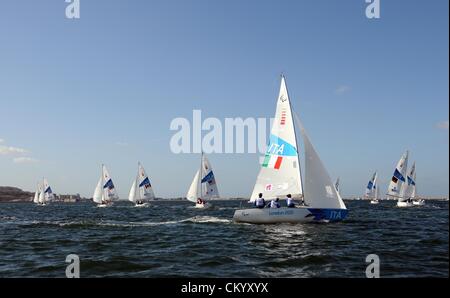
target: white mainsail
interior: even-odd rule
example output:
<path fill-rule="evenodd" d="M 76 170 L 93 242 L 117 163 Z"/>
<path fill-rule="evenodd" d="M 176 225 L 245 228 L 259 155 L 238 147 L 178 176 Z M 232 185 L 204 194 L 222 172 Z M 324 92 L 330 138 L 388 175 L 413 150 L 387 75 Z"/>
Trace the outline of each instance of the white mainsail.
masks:
<path fill-rule="evenodd" d="M 407 166 L 408 160 L 408 156 L 409 152 L 407 150 L 402 156 L 397 164 L 393 175 L 390 182 L 387 195 L 390 196 L 397 198 L 401 201 L 408 199 L 404 197 L 405 186 L 406 178 Z"/>
<path fill-rule="evenodd" d="M 414 199 L 416 195 L 416 169 L 415 162 L 414 162 L 407 176 L 407 181 L 405 189 L 404 197 L 407 199 L 409 198 Z"/>
<path fill-rule="evenodd" d="M 300 165 L 298 155 L 297 143 L 290 101 L 286 85 L 284 76 L 282 76 L 275 116 L 272 126 L 269 142 L 261 168 L 256 180 L 254 188 L 250 198 L 251 203 L 255 200 L 261 192 L 264 198 L 270 199 L 291 194 L 293 198 L 299 198 L 303 197 L 303 190 L 300 171 Z"/>
<path fill-rule="evenodd" d="M 366 198 L 373 198 L 376 189 L 377 177 L 377 172 L 375 172 L 372 176 L 372 177 L 369 181 L 366 188 L 365 193 Z"/>
<path fill-rule="evenodd" d="M 219 198 L 219 194 L 218 190 L 217 183 L 212 167 L 208 160 L 206 156 L 202 154 L 202 170 L 201 168 L 202 177 L 201 181 L 202 193 L 201 191 L 202 197 L 200 198 L 204 199 Z"/>
<path fill-rule="evenodd" d="M 295 117 L 299 125 L 301 136 L 302 134 L 305 150 L 304 199 L 305 203 L 311 208 L 334 209 L 347 209 L 339 193 L 336 189 L 327 171 L 314 148 L 299 118 Z"/>
<path fill-rule="evenodd" d="M 37 187 L 34 195 L 33 202 L 35 203 L 39 203 L 39 197 L 41 190 L 41 186 L 39 182 L 37 185 Z"/>
<path fill-rule="evenodd" d="M 52 201 L 54 199 L 54 195 L 52 190 L 46 178 L 45 177 L 43 181 L 44 189 L 44 201 L 47 202 Z"/>
<path fill-rule="evenodd" d="M 195 203 L 200 196 L 199 177 L 200 170 L 198 170 L 195 175 L 187 194 L 186 197 L 188 200 Z"/>
<path fill-rule="evenodd" d="M 142 165 L 138 162 L 138 172 L 130 190 L 129 196 L 129 200 L 133 202 L 142 201 L 146 201 L 151 200 L 155 198 L 153 190 L 149 178 L 144 169 Z"/>
<path fill-rule="evenodd" d="M 153 200 L 155 197 L 152 186 L 150 182 L 149 178 L 145 171 L 144 167 L 139 163 L 138 166 L 138 179 L 137 177 L 138 185 L 137 183 L 138 189 L 139 197 L 141 201 Z"/>

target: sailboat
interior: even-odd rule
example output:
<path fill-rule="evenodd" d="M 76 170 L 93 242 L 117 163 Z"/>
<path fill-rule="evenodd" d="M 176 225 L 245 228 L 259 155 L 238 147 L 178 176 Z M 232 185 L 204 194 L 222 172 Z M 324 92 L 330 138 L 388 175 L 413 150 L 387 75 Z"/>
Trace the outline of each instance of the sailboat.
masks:
<path fill-rule="evenodd" d="M 254 203 L 260 194 L 266 199 L 274 199 L 290 195 L 294 199 L 303 200 L 304 205 L 298 205 L 294 208 L 283 207 L 277 208 L 253 208 L 236 210 L 233 218 L 235 222 L 256 223 L 279 223 L 288 222 L 292 223 L 313 222 L 326 222 L 339 221 L 345 218 L 348 212 L 341 197 L 313 146 L 300 120 L 296 118 L 302 136 L 305 149 L 305 172 L 303 185 L 298 153 L 298 149 L 292 110 L 284 76 L 282 76 L 275 116 L 271 130 L 268 147 L 249 202 Z"/>
<path fill-rule="evenodd" d="M 202 208 L 211 207 L 210 203 L 207 203 L 206 200 L 214 198 L 219 198 L 219 194 L 217 184 L 214 173 L 212 167 L 207 158 L 202 151 L 201 160 L 201 164 L 199 169 L 196 173 L 186 196 L 189 201 L 196 203 L 195 208 Z"/>
<path fill-rule="evenodd" d="M 112 205 L 113 201 L 118 200 L 118 196 L 113 182 L 109 173 L 105 165 L 102 165 L 102 172 L 94 192 L 93 197 L 93 201 L 98 204 L 97 207 L 104 207 Z"/>
<path fill-rule="evenodd" d="M 425 200 L 416 198 L 416 166 L 415 162 L 414 162 L 407 176 L 407 184 L 405 193 L 405 197 L 410 198 L 412 201 L 413 205 L 421 206 L 425 205 Z"/>
<path fill-rule="evenodd" d="M 33 200 L 36 203 L 41 206 L 44 206 L 54 199 L 54 195 L 52 190 L 46 178 L 43 178 L 43 179 L 42 183 L 39 183 Z"/>
<path fill-rule="evenodd" d="M 377 177 L 377 172 L 375 172 L 372 176 L 372 177 L 369 181 L 367 187 L 366 186 L 365 196 L 367 199 L 371 199 L 370 202 L 372 204 L 377 204 L 379 203 L 378 196 Z"/>
<path fill-rule="evenodd" d="M 148 201 L 153 200 L 155 197 L 149 178 L 145 171 L 144 167 L 138 162 L 138 171 L 136 176 L 131 187 L 129 195 L 129 201 L 134 202 L 136 207 L 141 207 L 148 206 Z"/>
<path fill-rule="evenodd" d="M 409 207 L 413 206 L 411 199 L 405 196 L 405 192 L 407 184 L 406 181 L 406 177 L 408 158 L 409 153 L 407 150 L 401 157 L 397 164 L 390 182 L 387 195 L 397 199 L 397 207 Z"/>
<path fill-rule="evenodd" d="M 375 192 L 374 197 L 370 202 L 372 204 L 379 204 L 379 189 L 377 184 L 375 184 L 374 187 Z"/>

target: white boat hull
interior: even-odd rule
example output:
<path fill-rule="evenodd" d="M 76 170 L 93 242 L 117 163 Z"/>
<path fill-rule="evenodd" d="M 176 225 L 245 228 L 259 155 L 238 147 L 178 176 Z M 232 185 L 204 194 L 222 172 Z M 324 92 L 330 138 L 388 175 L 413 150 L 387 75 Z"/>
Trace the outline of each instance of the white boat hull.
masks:
<path fill-rule="evenodd" d="M 257 208 L 236 210 L 232 219 L 236 222 L 260 224 L 287 223 L 298 223 L 339 221 L 346 217 L 348 210 L 346 209 L 319 209 L 303 207 L 292 208 L 283 207 L 279 208 L 265 208 L 261 209 Z"/>
<path fill-rule="evenodd" d="M 113 205 L 113 203 L 111 202 L 107 202 L 109 203 L 101 203 L 96 206 L 100 208 L 106 207 L 109 207 Z"/>
<path fill-rule="evenodd" d="M 397 202 L 397 207 L 401 207 L 402 208 L 406 207 L 410 207 L 414 206 L 413 203 L 409 202 Z"/>
<path fill-rule="evenodd" d="M 196 202 L 195 208 L 203 209 L 207 209 L 212 207 L 212 205 L 208 203 L 201 204 L 197 204 Z"/>
<path fill-rule="evenodd" d="M 420 206 L 421 206 L 425 205 L 425 201 L 423 200 L 419 200 L 417 201 L 413 201 L 413 205 Z"/>
<path fill-rule="evenodd" d="M 377 200 L 372 200 L 371 199 L 370 204 L 379 204 L 379 201 Z"/>
<path fill-rule="evenodd" d="M 140 204 L 135 204 L 135 207 L 148 207 L 149 205 L 149 203 L 144 203 Z"/>

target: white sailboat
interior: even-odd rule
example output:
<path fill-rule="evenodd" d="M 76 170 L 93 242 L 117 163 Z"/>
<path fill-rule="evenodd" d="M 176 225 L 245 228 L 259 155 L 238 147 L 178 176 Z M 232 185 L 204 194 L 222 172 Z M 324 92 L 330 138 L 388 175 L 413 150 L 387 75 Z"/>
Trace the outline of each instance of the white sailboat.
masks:
<path fill-rule="evenodd" d="M 393 175 L 390 182 L 387 195 L 390 197 L 397 199 L 397 207 L 409 207 L 414 206 L 409 198 L 405 197 L 405 192 L 407 184 L 406 181 L 406 177 L 408 158 L 409 153 L 407 150 L 402 156 L 398 162 Z"/>
<path fill-rule="evenodd" d="M 374 188 L 375 192 L 374 197 L 370 202 L 372 204 L 379 204 L 379 189 L 377 184 L 375 182 Z"/>
<path fill-rule="evenodd" d="M 275 223 L 288 222 L 295 223 L 316 221 L 323 222 L 338 221 L 344 219 L 348 211 L 341 197 L 314 148 L 300 120 L 296 118 L 302 136 L 305 149 L 305 173 L 303 185 L 298 154 L 296 137 L 292 111 L 284 76 L 282 76 L 275 117 L 272 127 L 267 150 L 249 202 L 254 202 L 260 193 L 266 199 L 283 198 L 289 194 L 295 199 L 303 199 L 304 205 L 293 208 L 282 207 L 278 208 L 255 208 L 236 210 L 233 219 L 238 222 L 255 223 Z"/>
<path fill-rule="evenodd" d="M 46 178 L 43 178 L 42 183 L 38 183 L 37 188 L 34 195 L 33 202 L 41 206 L 45 206 L 46 205 L 54 199 L 54 195 L 52 190 Z"/>
<path fill-rule="evenodd" d="M 112 205 L 113 201 L 118 200 L 118 196 L 113 182 L 105 165 L 102 165 L 102 172 L 94 192 L 93 197 L 93 201 L 98 204 L 97 207 L 104 207 Z"/>
<path fill-rule="evenodd" d="M 370 199 L 370 203 L 373 204 L 377 204 L 379 203 L 378 196 L 377 177 L 377 172 L 375 172 L 372 176 L 372 178 L 370 179 L 366 188 L 365 195 L 366 199 Z"/>
<path fill-rule="evenodd" d="M 136 207 L 141 207 L 148 206 L 148 202 L 156 197 L 155 196 L 149 178 L 144 169 L 142 165 L 138 162 L 138 172 L 133 182 L 129 195 L 129 201 L 134 202 Z"/>
<path fill-rule="evenodd" d="M 415 162 L 414 162 L 407 176 L 407 184 L 405 193 L 405 197 L 410 198 L 408 199 L 412 200 L 413 205 L 421 206 L 425 205 L 425 200 L 416 198 L 416 166 Z"/>
<path fill-rule="evenodd" d="M 196 173 L 188 191 L 186 198 L 190 201 L 196 203 L 195 208 L 204 208 L 212 206 L 206 200 L 214 198 L 219 198 L 219 194 L 217 184 L 213 170 L 211 165 L 208 159 L 202 152 L 200 169 Z"/>

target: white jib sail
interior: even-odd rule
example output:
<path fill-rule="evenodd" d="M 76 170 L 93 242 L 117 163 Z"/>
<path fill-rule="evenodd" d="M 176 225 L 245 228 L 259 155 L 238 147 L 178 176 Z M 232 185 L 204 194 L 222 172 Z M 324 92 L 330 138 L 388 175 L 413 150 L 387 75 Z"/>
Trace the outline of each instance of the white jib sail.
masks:
<path fill-rule="evenodd" d="M 298 120 L 301 136 L 302 134 L 305 150 L 304 197 L 305 202 L 310 208 L 337 209 L 347 209 L 339 193 L 336 189 L 327 171 L 314 148 L 299 118 L 297 117 L 297 122 Z"/>
<path fill-rule="evenodd" d="M 189 201 L 196 203 L 198 198 L 200 198 L 199 178 L 199 174 L 200 170 L 198 170 L 195 175 L 187 194 L 186 197 Z"/>
<path fill-rule="evenodd" d="M 41 190 L 40 182 L 39 184 L 38 182 L 37 187 L 34 195 L 33 202 L 35 203 L 39 203 L 39 197 Z"/>
<path fill-rule="evenodd" d="M 203 197 L 201 198 L 204 199 L 219 198 L 219 194 L 218 190 L 217 183 L 212 167 L 209 161 L 205 155 L 202 155 L 202 169 L 201 171 L 202 175 L 201 184 Z"/>
<path fill-rule="evenodd" d="M 372 177 L 369 181 L 365 191 L 365 196 L 368 198 L 373 198 L 374 196 L 375 191 L 376 187 L 377 176 L 377 172 L 375 172 L 372 176 Z"/>
<path fill-rule="evenodd" d="M 416 192 L 416 169 L 415 162 L 414 162 L 407 176 L 407 181 L 405 189 L 404 197 L 407 198 L 415 198 Z"/>
<path fill-rule="evenodd" d="M 401 201 L 408 199 L 403 196 L 405 190 L 404 185 L 406 181 L 406 175 L 408 159 L 408 151 L 406 151 L 402 156 L 397 164 L 393 175 L 390 182 L 387 195 L 400 199 L 398 200 Z"/>
<path fill-rule="evenodd" d="M 303 190 L 300 172 L 300 165 L 298 155 L 298 149 L 290 101 L 284 77 L 282 76 L 276 111 L 269 138 L 269 142 L 261 168 L 256 180 L 254 188 L 249 201 L 253 201 L 258 197 L 258 193 L 262 193 L 264 198 L 271 199 L 278 197 L 282 198 L 288 194 L 291 194 L 293 198 L 299 198 L 303 197 Z"/>
<path fill-rule="evenodd" d="M 102 166 L 103 178 L 103 200 L 106 201 L 110 201 L 117 200 L 118 198 L 117 192 L 111 177 L 105 165 Z"/>
<path fill-rule="evenodd" d="M 39 195 L 38 201 L 40 204 L 44 204 L 45 202 L 45 195 L 43 185 L 42 183 Z"/>
<path fill-rule="evenodd" d="M 47 179 L 44 178 L 44 201 L 47 202 L 52 201 L 54 199 L 54 195 L 52 190 L 47 180 Z"/>
<path fill-rule="evenodd" d="M 101 176 L 96 186 L 93 196 L 93 200 L 94 202 L 99 204 L 102 203 L 102 176 Z"/>
<path fill-rule="evenodd" d="M 150 182 L 149 178 L 145 171 L 144 167 L 139 163 L 138 165 L 137 188 L 138 199 L 142 201 L 144 201 L 153 200 L 155 197 L 152 186 Z"/>
<path fill-rule="evenodd" d="M 137 187 L 136 189 L 137 182 L 137 178 L 135 178 L 131 187 L 128 198 L 130 202 L 136 202 L 138 198 L 137 193 Z"/>

